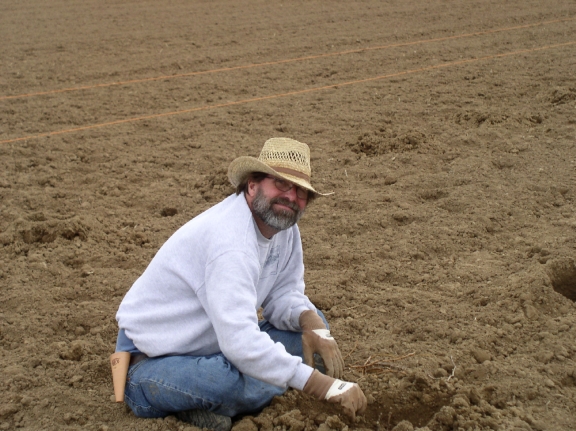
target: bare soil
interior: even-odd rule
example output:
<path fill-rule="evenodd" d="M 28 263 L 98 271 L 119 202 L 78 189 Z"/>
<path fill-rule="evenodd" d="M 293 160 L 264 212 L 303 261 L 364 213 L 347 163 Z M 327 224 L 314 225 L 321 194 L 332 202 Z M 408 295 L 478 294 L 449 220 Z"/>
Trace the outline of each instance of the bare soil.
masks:
<path fill-rule="evenodd" d="M 368 412 L 353 424 L 336 409 L 291 390 L 256 417 L 236 418 L 235 431 L 282 430 L 576 430 L 576 214 L 576 2 L 563 0 L 278 1 L 241 0 L 157 2 L 3 0 L 0 15 L 0 430 L 193 430 L 174 418 L 142 420 L 113 401 L 108 356 L 113 352 L 117 328 L 114 315 L 123 296 L 164 241 L 182 224 L 233 192 L 225 177 L 228 164 L 239 155 L 257 155 L 266 138 L 285 135 L 310 144 L 313 156 L 313 184 L 335 194 L 312 203 L 300 225 L 304 240 L 308 295 L 327 315 L 347 361 L 346 379 L 358 382 L 369 398 Z"/>

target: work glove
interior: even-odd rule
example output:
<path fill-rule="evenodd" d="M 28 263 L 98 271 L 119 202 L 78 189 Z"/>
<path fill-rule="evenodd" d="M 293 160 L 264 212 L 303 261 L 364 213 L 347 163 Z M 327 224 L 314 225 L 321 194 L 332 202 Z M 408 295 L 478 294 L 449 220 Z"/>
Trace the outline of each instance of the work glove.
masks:
<path fill-rule="evenodd" d="M 344 366 L 344 362 L 340 351 L 336 342 L 320 317 L 315 311 L 307 310 L 300 315 L 299 322 L 302 329 L 302 339 L 304 362 L 311 367 L 315 367 L 314 358 L 314 354 L 319 354 L 324 363 L 326 374 L 331 377 L 340 378 L 343 376 Z"/>
<path fill-rule="evenodd" d="M 303 391 L 308 394 L 314 396 L 320 400 L 326 400 L 332 403 L 339 404 L 344 410 L 347 415 L 354 421 L 356 418 L 356 413 L 362 414 L 366 411 L 367 399 L 358 384 L 335 379 L 324 375 L 315 369 L 304 387 Z"/>

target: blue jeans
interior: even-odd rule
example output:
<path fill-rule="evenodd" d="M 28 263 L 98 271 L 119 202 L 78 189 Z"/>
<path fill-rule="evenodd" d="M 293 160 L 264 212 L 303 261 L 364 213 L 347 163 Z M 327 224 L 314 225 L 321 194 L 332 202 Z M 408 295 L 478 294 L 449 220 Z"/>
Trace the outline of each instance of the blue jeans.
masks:
<path fill-rule="evenodd" d="M 124 400 L 137 417 L 155 418 L 164 417 L 172 413 L 194 409 L 208 410 L 223 415 L 233 417 L 239 414 L 247 414 L 259 411 L 268 405 L 274 397 L 284 393 L 285 389 L 258 380 L 242 374 L 222 353 L 208 356 L 168 356 L 144 359 L 129 368 Z M 261 331 L 267 332 L 273 341 L 282 343 L 290 354 L 303 358 L 301 332 L 280 331 L 265 320 L 259 323 Z M 325 320 L 323 314 L 318 310 L 319 315 Z"/>

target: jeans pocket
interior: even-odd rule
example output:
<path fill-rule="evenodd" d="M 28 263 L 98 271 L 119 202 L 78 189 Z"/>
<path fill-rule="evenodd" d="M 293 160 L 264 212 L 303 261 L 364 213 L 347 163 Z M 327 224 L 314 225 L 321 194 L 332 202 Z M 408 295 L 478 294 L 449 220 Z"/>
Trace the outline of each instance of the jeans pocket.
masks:
<path fill-rule="evenodd" d="M 145 363 L 150 359 L 148 358 L 146 359 L 144 359 L 134 365 L 130 366 L 128 370 L 127 379 L 127 381 L 130 381 L 131 378 L 138 369 Z"/>
<path fill-rule="evenodd" d="M 137 373 L 140 367 L 150 359 L 144 359 L 129 368 L 125 392 L 125 402 L 132 411 L 137 417 L 148 418 L 154 418 L 165 417 L 168 413 L 157 409 L 152 406 L 146 397 L 142 389 L 141 378 Z"/>
<path fill-rule="evenodd" d="M 143 405 L 137 402 L 127 395 L 125 395 L 125 402 L 132 411 L 135 416 L 143 418 L 158 418 L 167 416 L 167 413 L 156 409 L 149 405 Z"/>

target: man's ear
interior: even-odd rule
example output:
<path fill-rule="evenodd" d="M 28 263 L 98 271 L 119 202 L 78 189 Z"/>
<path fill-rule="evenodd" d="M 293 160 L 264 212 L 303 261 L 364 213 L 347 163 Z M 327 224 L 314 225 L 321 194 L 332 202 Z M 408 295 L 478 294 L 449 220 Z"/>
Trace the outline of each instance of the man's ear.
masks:
<path fill-rule="evenodd" d="M 258 184 L 258 183 L 252 180 L 248 180 L 247 191 L 247 192 L 250 197 L 254 197 L 256 193 L 256 188 Z"/>

